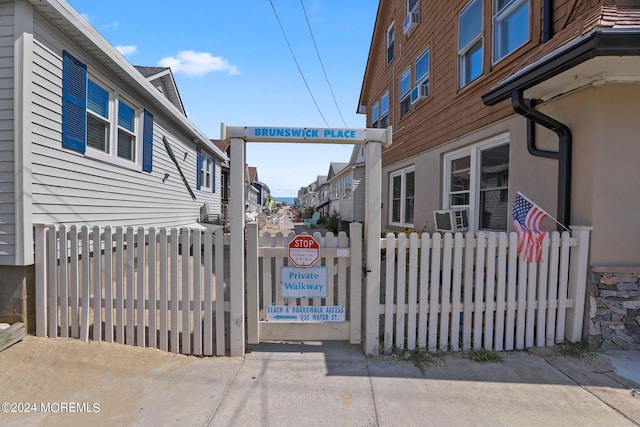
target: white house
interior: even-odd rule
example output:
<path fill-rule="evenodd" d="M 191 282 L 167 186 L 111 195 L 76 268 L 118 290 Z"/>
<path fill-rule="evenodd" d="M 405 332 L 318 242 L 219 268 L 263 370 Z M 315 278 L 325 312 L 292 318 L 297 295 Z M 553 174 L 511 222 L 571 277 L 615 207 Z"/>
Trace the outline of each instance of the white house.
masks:
<path fill-rule="evenodd" d="M 186 116 L 170 70 L 152 67 L 135 68 L 64 0 L 10 0 L 0 2 L 0 160 L 0 321 L 27 320 L 27 301 L 32 297 L 34 269 L 33 225 L 38 223 L 140 226 L 187 226 L 197 223 L 202 205 L 208 204 L 210 214 L 220 212 L 220 163 L 228 158 Z"/>
<path fill-rule="evenodd" d="M 330 184 L 331 192 L 330 213 L 337 211 L 340 215 L 342 220 L 350 222 L 364 222 L 365 212 L 365 187 L 364 183 L 365 173 L 365 151 L 366 149 L 364 145 L 354 145 L 350 161 L 346 163 L 332 162 L 328 174 L 328 183 Z"/>

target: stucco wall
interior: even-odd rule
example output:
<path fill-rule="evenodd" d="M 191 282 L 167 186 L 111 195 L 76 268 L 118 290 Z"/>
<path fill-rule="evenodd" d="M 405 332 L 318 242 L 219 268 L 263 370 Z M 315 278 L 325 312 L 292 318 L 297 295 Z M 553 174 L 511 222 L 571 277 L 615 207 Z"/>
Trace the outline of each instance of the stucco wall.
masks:
<path fill-rule="evenodd" d="M 583 89 L 549 103 L 540 110 L 568 125 L 573 135 L 573 153 L 571 217 L 573 224 L 590 225 L 594 227 L 591 238 L 591 264 L 626 266 L 640 266 L 640 253 L 637 249 L 640 238 L 640 225 L 638 221 L 640 209 L 640 192 L 637 187 L 640 180 L 640 169 L 637 162 L 640 157 L 640 122 L 637 117 L 640 104 L 640 85 L 628 83 L 609 83 L 600 86 Z"/>

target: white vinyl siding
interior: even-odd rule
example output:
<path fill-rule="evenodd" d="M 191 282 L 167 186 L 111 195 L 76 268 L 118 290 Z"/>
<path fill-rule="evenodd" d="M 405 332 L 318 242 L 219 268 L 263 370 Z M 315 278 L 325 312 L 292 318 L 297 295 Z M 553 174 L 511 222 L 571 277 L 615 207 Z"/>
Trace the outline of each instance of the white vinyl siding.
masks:
<path fill-rule="evenodd" d="M 169 157 L 163 143 L 163 136 L 168 139 L 188 183 L 195 193 L 197 152 L 190 135 L 178 133 L 169 116 L 150 108 L 154 114 L 153 171 L 149 173 L 132 170 L 87 157 L 80 153 L 61 146 L 62 122 L 62 51 L 66 48 L 87 64 L 88 70 L 97 69 L 114 89 L 126 93 L 135 100 L 142 99 L 135 91 L 104 70 L 91 56 L 65 38 L 38 15 L 36 15 L 34 67 L 33 144 L 33 223 L 84 223 L 93 225 L 160 226 L 183 226 L 197 222 L 202 204 L 208 203 L 212 212 L 220 212 L 220 193 L 198 192 L 196 201 L 192 199 L 181 178 L 175 165 Z M 219 161 L 214 177 L 220 180 Z M 139 101 L 142 107 L 145 101 Z M 166 172 L 168 177 L 163 181 Z"/>
<path fill-rule="evenodd" d="M 14 104 L 14 56 L 13 52 L 14 40 L 14 27 L 13 4 L 0 5 L 0 265 L 14 265 L 16 254 L 16 216 L 14 170 L 14 116 L 13 112 Z"/>
<path fill-rule="evenodd" d="M 360 222 L 364 222 L 366 205 L 365 202 L 366 191 L 365 184 L 365 169 L 363 165 L 362 166 L 358 166 L 354 169 L 353 174 L 353 221 Z"/>

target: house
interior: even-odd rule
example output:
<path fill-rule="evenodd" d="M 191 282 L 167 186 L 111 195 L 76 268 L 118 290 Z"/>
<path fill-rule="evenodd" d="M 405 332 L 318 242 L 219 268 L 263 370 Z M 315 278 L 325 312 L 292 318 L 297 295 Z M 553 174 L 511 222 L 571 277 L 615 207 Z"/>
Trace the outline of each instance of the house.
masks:
<path fill-rule="evenodd" d="M 435 232 L 434 210 L 462 210 L 467 218 L 469 231 L 513 231 L 510 211 L 519 190 L 564 225 L 592 225 L 590 260 L 592 277 L 605 276 L 611 292 L 619 281 L 638 283 L 640 226 L 636 220 L 640 204 L 636 183 L 640 180 L 640 171 L 634 163 L 640 155 L 637 113 L 640 109 L 640 8 L 635 0 L 515 0 L 496 2 L 485 0 L 441 0 L 429 2 L 416 0 L 380 0 L 357 111 L 366 113 L 368 127 L 393 127 L 393 146 L 383 150 L 383 223 L 386 230 L 419 229 Z M 609 328 L 592 316 L 589 335 L 605 341 L 625 327 L 620 315 L 609 319 Z M 599 312 L 603 304 L 594 281 L 587 311 Z M 625 318 L 640 331 L 635 308 Z M 544 229 L 555 230 L 557 226 L 550 218 L 543 222 Z M 630 307 L 638 307 L 637 297 Z"/>
<path fill-rule="evenodd" d="M 326 182 L 327 178 L 326 176 L 317 176 L 315 181 L 309 184 L 305 187 L 301 187 L 301 188 L 298 192 L 298 198 L 301 209 L 312 208 L 315 210 L 319 203 L 319 196 L 318 191 L 321 185 Z"/>
<path fill-rule="evenodd" d="M 227 156 L 227 160 L 221 161 L 220 168 L 220 183 L 222 214 L 226 221 L 230 218 L 229 205 L 230 201 L 229 197 L 230 191 L 230 145 L 228 141 L 224 140 L 210 140 L 217 148 Z"/>
<path fill-rule="evenodd" d="M 328 181 L 331 187 L 331 194 L 330 213 L 337 212 L 342 220 L 350 222 L 364 222 L 365 214 L 365 188 L 364 184 L 365 172 L 364 163 L 365 159 L 364 155 L 366 149 L 364 145 L 354 145 L 349 163 L 331 162 L 328 174 Z"/>
<path fill-rule="evenodd" d="M 259 181 L 258 175 L 258 171 L 256 167 L 248 167 L 249 177 L 252 186 L 256 188 L 257 192 L 257 204 L 260 206 L 266 206 L 270 205 L 272 200 L 270 190 L 267 184 L 263 182 Z"/>
<path fill-rule="evenodd" d="M 207 205 L 210 213 L 220 213 L 220 164 L 228 158 L 187 118 L 170 70 L 156 67 L 134 67 L 64 0 L 13 0 L 0 3 L 2 68 L 4 72 L 0 74 L 2 113 L 0 120 L 0 317 L 4 321 L 26 320 L 28 301 L 32 301 L 34 285 L 33 224 L 85 224 L 95 226 L 197 226 L 202 206 Z"/>

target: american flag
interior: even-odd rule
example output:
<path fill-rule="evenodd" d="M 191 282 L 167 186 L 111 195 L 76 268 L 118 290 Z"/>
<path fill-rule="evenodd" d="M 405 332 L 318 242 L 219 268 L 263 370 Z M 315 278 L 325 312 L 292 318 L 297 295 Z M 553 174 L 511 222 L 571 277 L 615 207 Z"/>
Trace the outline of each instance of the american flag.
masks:
<path fill-rule="evenodd" d="M 541 245 L 546 233 L 542 231 L 540 226 L 542 221 L 549 215 L 546 212 L 519 192 L 517 192 L 512 215 L 514 228 L 519 235 L 518 253 L 523 254 L 529 262 L 537 262 L 541 260 L 542 256 L 542 249 Z"/>

